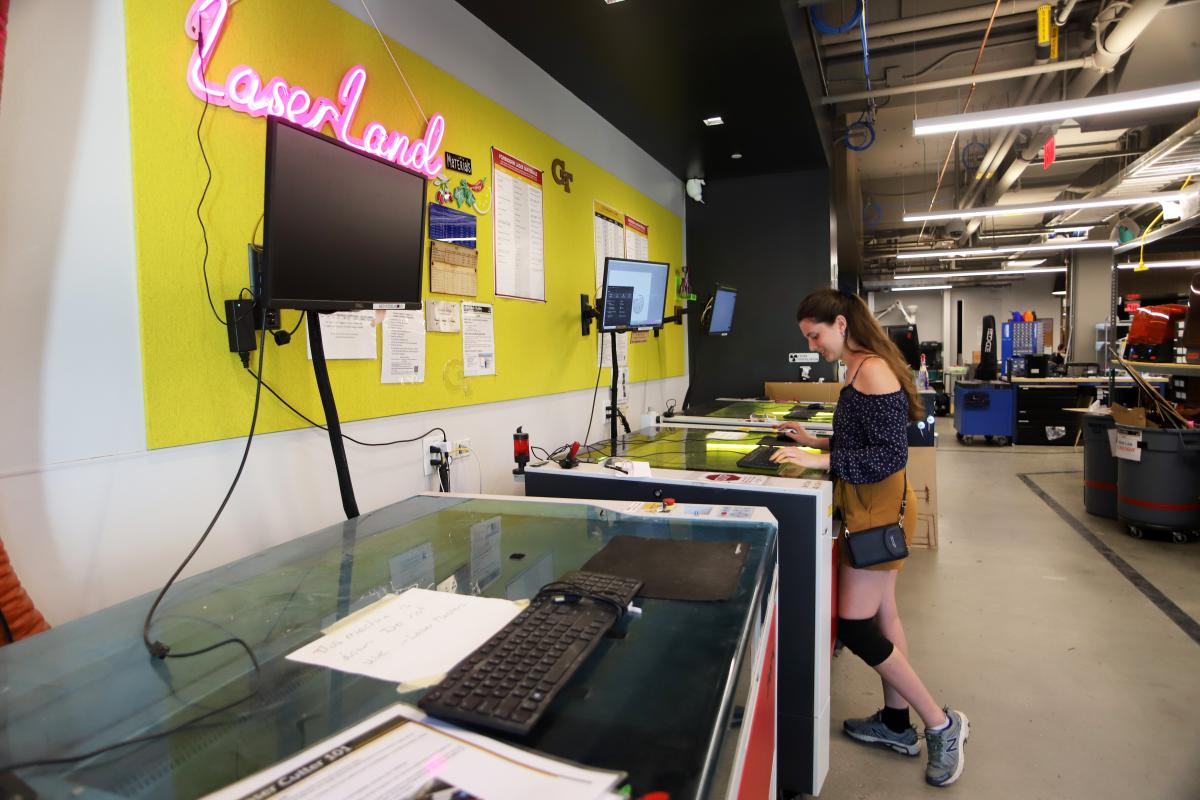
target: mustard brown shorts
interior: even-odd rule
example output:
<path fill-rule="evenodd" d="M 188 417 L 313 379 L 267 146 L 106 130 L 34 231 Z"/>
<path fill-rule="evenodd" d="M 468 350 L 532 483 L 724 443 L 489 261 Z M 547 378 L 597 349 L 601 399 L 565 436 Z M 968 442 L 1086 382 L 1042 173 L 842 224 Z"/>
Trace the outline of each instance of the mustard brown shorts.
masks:
<path fill-rule="evenodd" d="M 851 567 L 848 550 L 844 542 L 844 530 L 860 531 L 897 522 L 902 490 L 905 484 L 905 471 L 900 470 L 880 482 L 869 484 L 853 484 L 840 480 L 836 481 L 834 487 L 834 505 L 844 523 L 838 542 L 839 563 Z M 903 524 L 906 543 L 911 544 L 917 516 L 917 500 L 910 484 L 907 488 L 907 503 Z M 889 571 L 902 569 L 906 559 L 901 559 L 865 568 L 874 571 Z"/>

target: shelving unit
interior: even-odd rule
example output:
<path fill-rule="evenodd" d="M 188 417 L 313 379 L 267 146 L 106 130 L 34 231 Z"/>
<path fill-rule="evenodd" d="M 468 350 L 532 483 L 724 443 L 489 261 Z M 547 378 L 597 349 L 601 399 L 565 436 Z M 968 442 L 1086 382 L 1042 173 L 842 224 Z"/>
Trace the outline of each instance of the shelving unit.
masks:
<path fill-rule="evenodd" d="M 1178 376 L 1200 377 L 1200 364 L 1156 363 L 1126 361 L 1128 365 L 1143 373 Z"/>

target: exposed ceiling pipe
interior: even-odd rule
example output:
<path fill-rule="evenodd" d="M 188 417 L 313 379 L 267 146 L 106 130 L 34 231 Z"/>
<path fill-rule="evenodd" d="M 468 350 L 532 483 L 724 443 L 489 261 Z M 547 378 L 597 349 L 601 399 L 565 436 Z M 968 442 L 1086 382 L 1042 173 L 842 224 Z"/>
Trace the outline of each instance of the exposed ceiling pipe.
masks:
<path fill-rule="evenodd" d="M 890 36 L 896 34 L 916 32 L 929 33 L 935 29 L 947 27 L 960 23 L 980 21 L 986 22 L 992 16 L 993 4 L 988 3 L 965 8 L 881 22 L 871 22 L 869 32 L 870 38 Z M 1046 0 L 1013 0 L 1002 5 L 996 16 L 998 20 L 1005 17 L 1034 12 Z M 839 43 L 852 42 L 859 46 L 859 33 L 853 31 L 845 33 L 821 36 L 821 44 L 825 46 Z"/>
<path fill-rule="evenodd" d="M 899 95 L 920 93 L 935 90 L 1010 79 L 1029 76 L 1035 80 L 1040 75 L 1076 69 L 1095 68 L 1095 63 L 1092 56 L 1057 62 L 1041 61 L 1033 65 L 992 72 L 896 86 L 824 97 L 821 101 L 823 105 Z"/>
<path fill-rule="evenodd" d="M 994 174 L 1012 148 L 1021 129 L 1015 126 L 1008 126 L 996 132 L 989 148 L 973 176 L 973 181 L 957 205 L 960 209 L 976 204 Z M 1051 75 L 1031 76 L 1022 89 L 1015 106 L 1038 101 L 1054 81 Z"/>
<path fill-rule="evenodd" d="M 1054 22 L 1060 28 L 1066 25 L 1069 17 L 1076 4 L 1076 0 L 1059 0 L 1058 6 L 1054 15 Z"/>
<path fill-rule="evenodd" d="M 926 46 L 939 40 L 982 32 L 987 26 L 987 19 L 939 27 L 928 30 L 918 30 L 886 36 L 876 36 L 873 27 L 870 32 L 869 47 L 872 53 L 892 48 L 911 45 Z M 860 41 L 829 45 L 823 47 L 824 56 L 830 59 L 861 54 L 862 46 Z M 1019 25 L 1033 27 L 1036 23 L 1036 14 L 1030 13 L 1005 17 L 1002 21 L 999 14 L 993 31 Z"/>
<path fill-rule="evenodd" d="M 1079 72 L 1066 88 L 1066 99 L 1080 99 L 1087 96 L 1108 72 L 1115 68 L 1125 54 L 1154 18 L 1167 4 L 1167 0 L 1136 0 L 1110 29 L 1106 36 L 1097 39 L 1094 56 L 1097 68 Z M 1063 123 L 1057 122 L 1050 125 L 1042 127 L 1025 148 L 1015 158 L 997 182 L 992 201 L 996 205 L 1000 199 L 1016 182 L 1037 156 L 1046 142 Z M 973 218 L 968 221 L 962 238 L 967 239 L 978 229 L 982 218 Z"/>

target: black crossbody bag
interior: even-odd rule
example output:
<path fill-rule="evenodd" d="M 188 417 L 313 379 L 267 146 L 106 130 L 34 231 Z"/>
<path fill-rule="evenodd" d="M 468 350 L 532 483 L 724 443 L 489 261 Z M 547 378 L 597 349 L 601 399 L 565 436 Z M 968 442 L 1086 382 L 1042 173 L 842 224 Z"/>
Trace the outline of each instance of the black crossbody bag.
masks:
<path fill-rule="evenodd" d="M 907 501 L 907 480 L 905 472 L 898 522 L 851 533 L 847 527 L 845 534 L 845 543 L 847 547 L 851 564 L 854 568 L 861 569 L 888 562 L 906 558 L 909 553 L 902 526 L 905 514 Z"/>

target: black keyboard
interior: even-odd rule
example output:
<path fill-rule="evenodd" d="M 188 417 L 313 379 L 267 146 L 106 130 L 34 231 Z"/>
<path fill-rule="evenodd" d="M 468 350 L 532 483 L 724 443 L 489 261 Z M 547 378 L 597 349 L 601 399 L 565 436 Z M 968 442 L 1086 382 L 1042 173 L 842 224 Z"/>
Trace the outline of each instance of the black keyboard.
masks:
<path fill-rule="evenodd" d="M 738 467 L 769 470 L 776 471 L 780 465 L 769 460 L 770 456 L 779 448 L 768 446 L 759 446 L 749 454 L 740 459 L 737 463 Z"/>
<path fill-rule="evenodd" d="M 521 735 L 530 733 L 553 700 L 620 617 L 643 585 L 640 580 L 573 570 L 543 589 L 515 619 L 453 668 L 442 682 L 429 690 L 417 704 L 430 715 L 483 728 Z"/>

